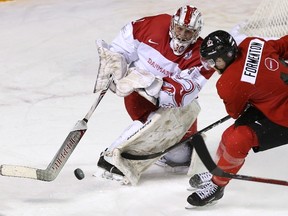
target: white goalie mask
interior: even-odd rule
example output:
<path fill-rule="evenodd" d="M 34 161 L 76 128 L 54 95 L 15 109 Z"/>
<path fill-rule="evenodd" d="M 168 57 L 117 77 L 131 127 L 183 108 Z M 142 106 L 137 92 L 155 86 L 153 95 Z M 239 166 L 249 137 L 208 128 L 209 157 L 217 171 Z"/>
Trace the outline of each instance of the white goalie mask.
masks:
<path fill-rule="evenodd" d="M 201 14 L 196 7 L 187 5 L 178 9 L 176 13 L 172 16 L 169 34 L 171 38 L 170 45 L 175 55 L 179 55 L 183 54 L 186 49 L 187 49 L 189 45 L 195 43 L 198 38 L 200 34 L 202 29 L 203 23 L 202 15 Z"/>

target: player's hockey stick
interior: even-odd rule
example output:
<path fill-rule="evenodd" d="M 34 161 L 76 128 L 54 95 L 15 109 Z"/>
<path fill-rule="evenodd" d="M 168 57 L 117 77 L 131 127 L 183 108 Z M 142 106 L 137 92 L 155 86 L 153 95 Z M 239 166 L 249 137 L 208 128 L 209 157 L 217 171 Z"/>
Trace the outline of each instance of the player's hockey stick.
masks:
<path fill-rule="evenodd" d="M 46 169 L 39 169 L 30 167 L 15 165 L 7 165 L 5 164 L 0 166 L 0 173 L 2 176 L 17 177 L 26 178 L 44 181 L 52 181 L 56 178 L 81 139 L 87 130 L 87 125 L 88 121 L 92 115 L 98 105 L 108 90 L 109 86 L 112 81 L 112 77 L 111 77 L 106 87 L 102 90 L 97 98 L 86 115 L 83 119 L 78 121 L 68 135 L 60 148 Z"/>
<path fill-rule="evenodd" d="M 191 142 L 201 160 L 210 173 L 217 176 L 234 179 L 249 181 L 256 182 L 266 183 L 279 185 L 288 186 L 288 181 L 273 179 L 265 178 L 250 176 L 236 174 L 228 173 L 219 168 L 215 163 L 211 157 L 204 140 L 202 136 L 198 134 L 194 136 L 193 140 L 191 140 Z"/>
<path fill-rule="evenodd" d="M 126 159 L 133 160 L 143 160 L 152 159 L 160 156 L 175 148 L 184 143 L 188 141 L 188 140 L 192 140 L 195 135 L 203 133 L 209 130 L 226 121 L 231 118 L 229 115 L 226 116 L 208 126 L 203 129 L 199 131 L 195 134 L 189 137 L 183 141 L 176 144 L 160 152 L 150 154 L 146 155 L 136 155 L 126 152 L 121 153 L 121 156 Z"/>

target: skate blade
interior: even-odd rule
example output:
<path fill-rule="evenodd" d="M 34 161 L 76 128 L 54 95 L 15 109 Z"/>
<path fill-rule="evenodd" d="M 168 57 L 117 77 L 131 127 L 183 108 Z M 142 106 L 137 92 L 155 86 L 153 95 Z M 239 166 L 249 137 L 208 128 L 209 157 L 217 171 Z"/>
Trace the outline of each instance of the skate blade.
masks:
<path fill-rule="evenodd" d="M 195 192 L 198 188 L 196 188 L 189 186 L 187 189 L 187 191 L 191 192 Z"/>
<path fill-rule="evenodd" d="M 127 176 L 123 176 L 115 174 L 105 170 L 104 172 L 100 174 L 96 172 L 96 173 L 93 174 L 94 177 L 98 177 L 99 175 L 104 179 L 115 181 L 119 182 L 122 185 L 126 185 L 130 183 L 130 181 L 125 177 Z"/>
<path fill-rule="evenodd" d="M 103 178 L 110 180 L 121 181 L 123 177 L 124 176 L 122 176 L 115 174 L 112 173 L 108 171 L 104 171 L 101 176 Z"/>
<path fill-rule="evenodd" d="M 203 206 L 195 206 L 188 203 L 185 207 L 185 209 L 189 210 L 198 209 L 205 207 L 215 206 L 213 205 L 217 204 L 217 201 L 213 201 L 211 202 L 210 202 Z"/>
<path fill-rule="evenodd" d="M 199 187 L 195 187 L 189 186 L 187 187 L 187 191 L 194 192 L 200 189 L 203 189 L 205 186 L 205 184 L 200 185 Z"/>

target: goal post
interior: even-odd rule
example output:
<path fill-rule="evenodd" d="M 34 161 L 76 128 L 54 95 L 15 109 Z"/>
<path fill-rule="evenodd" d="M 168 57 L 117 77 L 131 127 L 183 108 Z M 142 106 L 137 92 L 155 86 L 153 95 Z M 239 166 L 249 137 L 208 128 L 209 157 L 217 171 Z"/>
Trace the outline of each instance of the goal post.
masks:
<path fill-rule="evenodd" d="M 248 36 L 257 36 L 269 38 L 274 37 L 278 38 L 288 34 L 288 0 L 262 0 L 253 15 L 248 18 L 244 23 L 240 24 L 239 33 Z"/>

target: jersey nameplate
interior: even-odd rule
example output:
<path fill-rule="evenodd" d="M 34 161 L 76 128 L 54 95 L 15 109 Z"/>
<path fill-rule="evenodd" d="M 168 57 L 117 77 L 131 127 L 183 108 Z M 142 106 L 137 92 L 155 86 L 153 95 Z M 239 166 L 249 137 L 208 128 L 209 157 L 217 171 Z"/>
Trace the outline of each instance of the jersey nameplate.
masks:
<path fill-rule="evenodd" d="M 252 41 L 251 39 L 248 49 L 248 51 L 244 66 L 242 74 L 241 81 L 246 82 L 253 84 L 255 84 L 257 76 L 260 63 L 262 55 L 262 53 L 264 45 L 264 41 L 262 41 L 258 39 L 253 39 Z"/>

